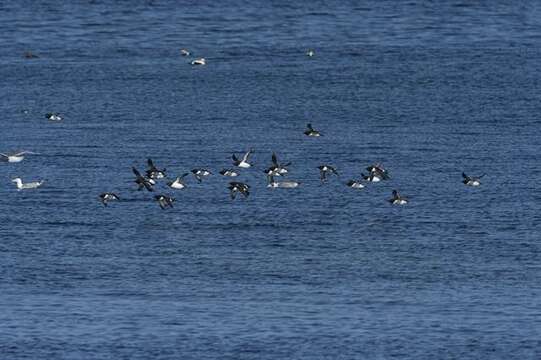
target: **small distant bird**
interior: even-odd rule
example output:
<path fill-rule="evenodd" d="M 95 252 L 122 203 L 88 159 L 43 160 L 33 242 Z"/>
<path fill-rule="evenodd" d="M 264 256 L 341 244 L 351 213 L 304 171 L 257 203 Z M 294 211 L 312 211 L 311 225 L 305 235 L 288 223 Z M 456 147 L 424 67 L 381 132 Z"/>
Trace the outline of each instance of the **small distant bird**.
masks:
<path fill-rule="evenodd" d="M 189 56 L 191 54 L 190 51 L 189 51 L 186 49 L 181 49 L 180 52 L 182 56 Z"/>
<path fill-rule="evenodd" d="M 202 182 L 202 178 L 205 177 L 206 177 L 212 174 L 210 171 L 202 168 L 198 168 L 200 169 L 195 169 L 191 170 L 192 173 L 197 180 L 198 182 Z"/>
<path fill-rule="evenodd" d="M 102 205 L 107 206 L 108 202 L 112 201 L 116 201 L 120 200 L 118 196 L 116 194 L 106 192 L 108 193 L 103 193 L 99 195 L 100 201 L 104 204 Z"/>
<path fill-rule="evenodd" d="M 375 173 L 372 172 L 367 175 L 361 173 L 362 178 L 367 181 L 372 182 L 378 182 L 382 181 L 382 177 L 379 175 Z"/>
<path fill-rule="evenodd" d="M 391 178 L 390 177 L 387 170 L 383 168 L 384 167 L 380 164 L 375 164 L 367 167 L 366 170 L 370 172 L 371 175 L 373 175 L 381 180 L 388 180 Z"/>
<path fill-rule="evenodd" d="M 240 182 L 230 182 L 228 188 L 230 191 L 230 195 L 232 200 L 235 199 L 237 193 L 238 193 L 242 194 L 246 199 L 249 195 L 249 192 L 250 186 L 244 183 Z"/>
<path fill-rule="evenodd" d="M 310 123 L 308 123 L 307 126 L 307 130 L 304 131 L 304 134 L 310 137 L 319 137 L 323 135 L 318 131 L 314 129 Z"/>
<path fill-rule="evenodd" d="M 346 183 L 346 184 L 348 187 L 356 189 L 361 189 L 365 187 L 360 180 L 351 180 Z"/>
<path fill-rule="evenodd" d="M 308 50 L 306 54 L 308 57 L 313 57 L 315 54 L 316 53 L 312 50 Z"/>
<path fill-rule="evenodd" d="M 272 188 L 295 188 L 299 186 L 300 182 L 288 180 L 278 182 L 274 180 L 273 176 L 268 176 L 268 183 L 267 187 Z"/>
<path fill-rule="evenodd" d="M 241 160 L 238 159 L 235 154 L 232 155 L 233 163 L 236 166 L 242 168 L 249 168 L 252 166 L 251 165 L 248 161 L 249 156 L 252 154 L 253 150 L 254 149 L 250 149 L 249 151 L 245 153 Z"/>
<path fill-rule="evenodd" d="M 339 175 L 335 168 L 331 166 L 327 165 L 320 165 L 322 166 L 318 166 L 318 168 L 320 171 L 320 178 L 322 182 L 325 182 L 327 180 L 327 176 L 333 174 L 338 176 Z"/>
<path fill-rule="evenodd" d="M 15 178 L 11 181 L 14 182 L 15 182 L 18 189 L 18 190 L 29 189 L 35 189 L 41 187 L 44 182 L 44 180 L 34 181 L 36 182 L 23 183 L 21 179 L 22 178 Z"/>
<path fill-rule="evenodd" d="M 273 151 L 272 156 L 272 164 L 271 168 L 273 168 L 279 175 L 283 175 L 288 173 L 287 165 L 288 166 L 292 165 L 291 164 L 291 162 L 288 162 L 284 164 L 281 164 L 278 162 L 276 154 Z"/>
<path fill-rule="evenodd" d="M 189 175 L 189 173 L 186 173 L 181 176 L 177 177 L 174 181 L 170 182 L 168 182 L 168 186 L 174 189 L 182 189 L 186 187 L 186 185 L 184 181 L 183 180 L 185 177 Z"/>
<path fill-rule="evenodd" d="M 191 63 L 191 65 L 206 65 L 206 61 L 205 58 L 200 58 L 193 60 Z"/>
<path fill-rule="evenodd" d="M 21 152 L 9 154 L 0 153 L 0 161 L 5 162 L 15 163 L 20 162 L 24 159 L 26 154 L 38 154 L 30 151 L 21 151 Z"/>
<path fill-rule="evenodd" d="M 481 181 L 480 180 L 485 174 L 482 175 L 477 177 L 467 176 L 463 171 L 462 175 L 463 179 L 462 181 L 465 185 L 470 186 L 476 187 L 481 185 Z"/>
<path fill-rule="evenodd" d="M 28 51 L 24 53 L 24 58 L 29 59 L 35 59 L 40 57 L 36 55 L 29 51 Z"/>
<path fill-rule="evenodd" d="M 153 179 L 161 179 L 165 177 L 166 177 L 166 169 L 160 170 L 154 165 L 153 161 L 149 158 L 147 161 L 149 168 L 146 172 L 147 177 Z"/>
<path fill-rule="evenodd" d="M 163 211 L 166 207 L 170 207 L 173 208 L 173 203 L 175 200 L 174 198 L 166 196 L 167 195 L 157 195 L 154 197 L 156 201 L 157 201 Z"/>
<path fill-rule="evenodd" d="M 399 194 L 397 190 L 393 190 L 392 193 L 393 197 L 392 198 L 388 200 L 391 204 L 396 205 L 404 205 L 408 203 L 408 202 L 407 198 L 403 197 Z"/>
<path fill-rule="evenodd" d="M 220 174 L 224 176 L 235 177 L 239 176 L 239 173 L 232 169 L 222 169 L 220 172 Z"/>
<path fill-rule="evenodd" d="M 47 119 L 51 121 L 59 121 L 63 120 L 59 113 L 47 113 L 46 116 Z"/>
<path fill-rule="evenodd" d="M 142 190 L 142 188 L 146 188 L 149 192 L 155 191 L 154 190 L 152 186 L 155 185 L 155 181 L 152 179 L 148 179 L 142 176 L 139 172 L 135 167 L 132 167 L 132 170 L 136 177 L 135 183 L 139 184 L 138 185 L 138 189 L 136 190 Z"/>

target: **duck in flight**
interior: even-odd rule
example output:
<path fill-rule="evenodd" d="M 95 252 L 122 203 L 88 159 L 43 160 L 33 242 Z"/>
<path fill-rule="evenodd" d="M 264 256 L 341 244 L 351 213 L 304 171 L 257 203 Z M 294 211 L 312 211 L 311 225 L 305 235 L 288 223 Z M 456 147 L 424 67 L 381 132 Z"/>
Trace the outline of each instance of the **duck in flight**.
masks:
<path fill-rule="evenodd" d="M 400 195 L 398 191 L 397 190 L 393 190 L 392 193 L 392 198 L 388 200 L 391 204 L 396 205 L 404 205 L 408 203 L 408 199 Z"/>
<path fill-rule="evenodd" d="M 0 161 L 5 162 L 15 163 L 20 162 L 24 159 L 26 154 L 38 154 L 30 151 L 22 151 L 16 153 L 8 154 L 0 153 Z"/>
<path fill-rule="evenodd" d="M 467 176 L 463 171 L 462 175 L 463 179 L 462 181 L 465 185 L 470 186 L 476 187 L 481 185 L 481 180 L 480 180 L 485 174 L 482 175 L 477 177 Z"/>
<path fill-rule="evenodd" d="M 233 163 L 236 166 L 242 168 L 250 168 L 251 166 L 252 165 L 248 162 L 249 156 L 253 153 L 253 149 L 250 149 L 249 151 L 245 153 L 241 160 L 238 159 L 235 154 L 232 155 Z"/>
<path fill-rule="evenodd" d="M 21 178 L 15 178 L 11 181 L 14 182 L 15 182 L 18 190 L 29 189 L 34 189 L 38 188 L 43 185 L 44 181 L 45 180 L 34 181 L 36 182 L 23 183 Z"/>
<path fill-rule="evenodd" d="M 284 164 L 280 164 L 278 161 L 276 154 L 273 151 L 271 161 L 272 159 L 272 164 L 271 168 L 275 168 L 274 169 L 279 175 L 283 175 L 288 173 L 288 171 L 287 167 L 291 165 L 291 162 L 288 162 Z"/>
<path fill-rule="evenodd" d="M 147 177 L 151 179 L 161 179 L 165 177 L 166 177 L 166 169 L 160 170 L 154 165 L 153 161 L 149 158 L 147 161 L 149 168 L 146 172 Z"/>
<path fill-rule="evenodd" d="M 154 198 L 158 203 L 161 209 L 163 210 L 168 207 L 174 208 L 173 207 L 173 203 L 175 200 L 174 198 L 164 195 L 156 195 Z"/>
<path fill-rule="evenodd" d="M 181 176 L 177 177 L 174 181 L 168 182 L 168 186 L 174 189 L 184 189 L 186 186 L 185 182 L 183 180 L 185 177 L 189 175 L 189 173 L 185 173 Z"/>
<path fill-rule="evenodd" d="M 103 193 L 99 195 L 100 200 L 104 206 L 107 206 L 108 202 L 113 201 L 118 201 L 120 200 L 118 196 L 117 195 L 113 193 L 107 192 L 108 193 Z"/>
<path fill-rule="evenodd" d="M 319 137 L 323 135 L 318 131 L 314 129 L 310 123 L 307 124 L 307 128 L 304 132 L 305 135 L 311 137 Z"/>
<path fill-rule="evenodd" d="M 228 188 L 230 191 L 230 196 L 233 201 L 236 197 L 237 193 L 238 193 L 242 194 L 246 199 L 248 197 L 250 193 L 249 192 L 250 186 L 245 183 L 239 182 L 230 182 Z"/>
<path fill-rule="evenodd" d="M 134 167 L 132 167 L 132 172 L 135 174 L 136 178 L 135 183 L 139 185 L 137 190 L 141 190 L 144 188 L 151 192 L 154 191 L 153 187 L 152 187 L 155 183 L 156 182 L 152 179 L 148 179 L 142 176 L 138 170 Z"/>
<path fill-rule="evenodd" d="M 320 172 L 320 178 L 322 182 L 325 182 L 326 181 L 328 176 L 333 174 L 337 176 L 339 175 L 337 171 L 333 166 L 327 165 L 322 165 L 318 167 L 318 168 Z"/>

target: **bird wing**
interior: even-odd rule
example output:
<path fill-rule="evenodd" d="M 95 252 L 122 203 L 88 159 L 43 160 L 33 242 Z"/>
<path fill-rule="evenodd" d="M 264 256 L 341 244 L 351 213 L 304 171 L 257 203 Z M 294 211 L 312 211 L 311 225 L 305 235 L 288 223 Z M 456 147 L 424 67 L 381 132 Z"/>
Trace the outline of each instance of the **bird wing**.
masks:
<path fill-rule="evenodd" d="M 136 168 L 132 167 L 132 170 L 134 174 L 135 174 L 137 178 L 142 178 L 141 174 L 140 173 Z"/>
<path fill-rule="evenodd" d="M 462 176 L 464 179 L 468 179 L 469 177 L 463 172 L 462 171 Z"/>
<path fill-rule="evenodd" d="M 273 151 L 272 156 L 272 162 L 274 166 L 278 166 L 278 163 L 276 154 Z"/>
<path fill-rule="evenodd" d="M 247 162 L 247 161 L 249 157 L 252 152 L 252 149 L 249 150 L 249 151 L 244 154 L 243 158 L 243 162 Z"/>
<path fill-rule="evenodd" d="M 239 162 L 239 161 L 235 154 L 234 155 L 233 153 L 232 158 L 235 162 Z"/>

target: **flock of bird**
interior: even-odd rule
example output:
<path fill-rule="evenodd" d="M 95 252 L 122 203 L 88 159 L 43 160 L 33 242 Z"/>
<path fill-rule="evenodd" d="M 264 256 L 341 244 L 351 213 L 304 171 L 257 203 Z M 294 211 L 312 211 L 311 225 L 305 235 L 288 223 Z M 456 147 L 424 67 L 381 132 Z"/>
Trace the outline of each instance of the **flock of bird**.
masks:
<path fill-rule="evenodd" d="M 264 172 L 267 177 L 267 188 L 297 188 L 302 184 L 298 181 L 288 180 L 277 181 L 276 178 L 287 176 L 291 162 L 279 163 L 276 153 L 272 153 L 271 164 Z M 152 160 L 148 158 L 147 163 L 148 167 L 143 175 L 133 166 L 132 171 L 135 176 L 134 181 L 137 185 L 137 190 L 155 191 L 154 187 L 158 181 L 167 178 L 166 169 L 158 169 Z M 347 181 L 346 186 L 355 189 L 361 189 L 365 187 L 364 181 L 375 183 L 390 180 L 390 176 L 388 172 L 380 163 L 367 166 L 367 174 L 361 174 L 361 179 Z M 235 178 L 240 175 L 239 169 L 246 169 L 251 168 L 250 157 L 254 150 L 250 149 L 240 158 L 233 154 L 232 159 L 234 168 L 223 169 L 218 173 L 223 176 Z M 231 199 L 234 200 L 239 194 L 246 198 L 250 195 L 250 186 L 246 183 L 238 181 L 230 181 L 228 187 Z M 11 163 L 21 162 L 27 154 L 37 154 L 30 151 L 22 151 L 8 154 L 0 153 L 0 161 Z M 338 176 L 338 172 L 335 167 L 327 164 L 318 166 L 321 182 L 325 183 L 331 175 Z M 185 180 L 190 173 L 186 173 L 165 183 L 171 190 L 181 190 L 187 187 Z M 18 177 L 12 180 L 16 185 L 18 190 L 36 189 L 45 184 L 43 180 L 25 183 Z M 162 209 L 172 208 L 175 198 L 164 194 L 154 195 L 154 199 Z M 397 190 L 393 190 L 388 202 L 394 205 L 404 205 L 408 203 L 408 199 L 400 194 Z M 105 207 L 111 202 L 120 200 L 119 196 L 112 192 L 106 192 L 99 195 L 99 199 Z M 208 169 L 200 168 L 191 169 L 192 174 L 199 183 L 212 174 Z M 475 177 L 469 176 L 462 172 L 463 184 L 475 187 L 480 185 L 483 175 Z M 313 138 L 322 137 L 321 133 L 308 123 L 304 135 Z M 56 122 L 64 120 L 59 113 L 46 113 L 46 119 Z M 205 58 L 196 58 L 189 63 L 198 66 L 206 65 Z M 181 56 L 190 56 L 191 52 L 186 49 L 180 49 Z M 26 53 L 25 58 L 37 58 L 38 56 L 31 53 Z M 315 54 L 313 50 L 308 50 L 306 55 L 312 58 Z"/>
<path fill-rule="evenodd" d="M 286 180 L 277 181 L 276 178 L 282 178 L 289 173 L 290 162 L 284 163 L 279 162 L 276 154 L 272 153 L 270 166 L 264 170 L 267 180 L 267 188 L 297 188 L 302 184 L 298 181 Z M 150 158 L 147 162 L 148 167 L 143 174 L 136 168 L 132 166 L 132 171 L 135 177 L 134 181 L 139 191 L 143 189 L 154 193 L 157 182 L 167 178 L 166 168 L 159 169 Z M 389 172 L 380 164 L 373 164 L 366 168 L 367 174 L 361 173 L 361 179 L 347 181 L 346 186 L 355 189 L 361 189 L 365 187 L 364 182 L 373 183 L 390 180 Z M 240 158 L 233 154 L 232 159 L 233 168 L 225 168 L 219 171 L 220 175 L 234 178 L 240 175 L 240 169 L 248 169 L 252 167 L 250 157 L 253 153 L 253 149 L 250 149 Z M 250 185 L 244 182 L 236 181 L 230 181 L 228 187 L 231 199 L 234 200 L 239 194 L 246 198 L 250 195 Z M 323 164 L 318 167 L 320 175 L 320 181 L 325 184 L 331 176 L 338 176 L 338 172 L 334 166 Z M 29 151 L 22 151 L 17 153 L 7 154 L 0 153 L 0 160 L 12 163 L 21 162 L 27 154 L 37 154 Z M 185 173 L 165 183 L 171 190 L 181 190 L 186 188 L 186 178 L 190 173 Z M 43 180 L 25 183 L 19 177 L 12 180 L 19 190 L 39 188 L 44 184 Z M 175 198 L 164 194 L 154 195 L 154 199 L 162 209 L 172 208 Z M 204 168 L 193 168 L 190 174 L 200 183 L 213 173 L 209 170 Z M 392 197 L 387 201 L 394 205 L 404 205 L 408 203 L 408 199 L 400 194 L 397 190 L 392 190 Z M 112 192 L 106 192 L 99 195 L 99 199 L 105 207 L 111 202 L 120 200 L 119 196 Z M 474 177 L 462 173 L 464 185 L 476 187 L 480 185 L 482 176 Z M 307 128 L 303 133 L 308 137 L 321 137 L 321 133 L 313 128 L 311 124 L 307 124 Z"/>

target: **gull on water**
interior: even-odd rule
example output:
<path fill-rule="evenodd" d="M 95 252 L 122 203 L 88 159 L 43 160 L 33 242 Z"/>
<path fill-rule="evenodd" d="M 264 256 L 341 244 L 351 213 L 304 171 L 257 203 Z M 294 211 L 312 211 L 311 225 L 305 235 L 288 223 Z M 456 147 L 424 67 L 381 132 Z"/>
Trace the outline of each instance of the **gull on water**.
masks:
<path fill-rule="evenodd" d="M 23 151 L 15 153 L 9 154 L 0 153 L 0 161 L 7 162 L 15 163 L 20 162 L 23 160 L 26 154 L 37 154 L 37 153 L 29 151 Z"/>
<path fill-rule="evenodd" d="M 11 181 L 14 182 L 15 182 L 18 189 L 18 190 L 27 189 L 35 189 L 40 187 L 44 182 L 44 180 L 34 181 L 36 182 L 23 183 L 21 178 L 15 178 Z"/>

